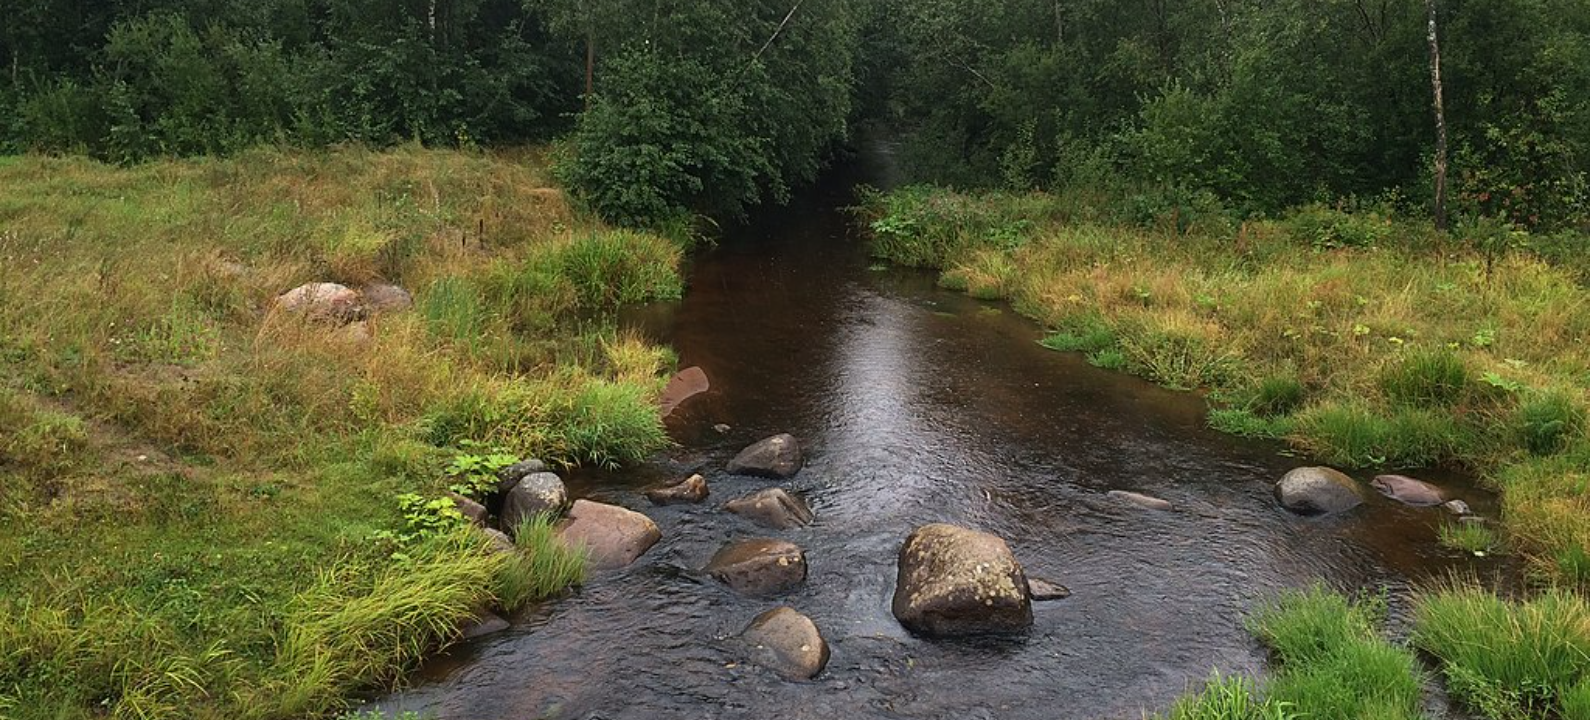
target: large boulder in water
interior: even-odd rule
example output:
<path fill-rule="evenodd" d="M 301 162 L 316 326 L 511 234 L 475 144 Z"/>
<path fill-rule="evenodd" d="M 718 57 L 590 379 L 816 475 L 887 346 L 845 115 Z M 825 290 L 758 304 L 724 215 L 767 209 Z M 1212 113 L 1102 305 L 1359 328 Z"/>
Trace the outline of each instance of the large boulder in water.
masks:
<path fill-rule="evenodd" d="M 1443 491 L 1438 487 L 1426 482 L 1402 475 L 1379 475 L 1370 484 L 1382 494 L 1407 505 L 1423 507 L 1442 505 L 1446 500 Z"/>
<path fill-rule="evenodd" d="M 551 518 L 561 517 L 570 504 L 565 485 L 555 473 L 539 472 L 525 477 L 513 486 L 504 498 L 501 516 L 503 527 L 510 532 L 515 532 L 519 525 L 540 515 L 545 515 Z"/>
<path fill-rule="evenodd" d="M 704 569 L 707 573 L 741 594 L 759 597 L 778 595 L 796 588 L 806 580 L 807 564 L 805 555 L 801 548 L 789 542 L 775 539 L 756 538 L 732 542 L 718 551 Z"/>
<path fill-rule="evenodd" d="M 738 475 L 745 475 L 781 479 L 792 477 L 800 471 L 804 461 L 800 446 L 794 437 L 788 434 L 780 434 L 760 441 L 748 447 L 731 460 L 727 467 L 728 472 Z"/>
<path fill-rule="evenodd" d="M 771 669 L 790 680 L 809 680 L 822 672 L 830 657 L 829 647 L 812 620 L 789 607 L 779 607 L 759 615 L 741 635 L 741 640 L 747 644 L 752 662 Z"/>
<path fill-rule="evenodd" d="M 573 505 L 566 520 L 558 526 L 558 537 L 565 546 L 572 548 L 584 548 L 593 567 L 602 568 L 622 567 L 631 564 L 661 539 L 661 534 L 656 524 L 643 514 L 620 507 L 578 499 Z"/>
<path fill-rule="evenodd" d="M 1025 629 L 1033 622 L 1029 584 L 1022 567 L 1004 540 L 991 534 L 945 524 L 930 524 L 917 529 L 904 543 L 899 553 L 897 585 L 893 600 L 893 613 L 903 625 L 914 632 L 935 636 L 953 636 L 984 633 L 1007 633 Z"/>
<path fill-rule="evenodd" d="M 760 525 L 775 529 L 787 529 L 809 525 L 815 520 L 815 515 L 803 500 L 781 488 L 771 488 L 725 503 L 724 510 L 747 518 Z"/>
<path fill-rule="evenodd" d="M 1345 474 L 1330 468 L 1322 467 L 1305 467 L 1290 471 L 1275 485 L 1275 495 L 1284 507 L 1299 514 L 1312 515 L 1337 513 L 1349 510 L 1361 504 L 1363 499 L 1357 483 Z"/>

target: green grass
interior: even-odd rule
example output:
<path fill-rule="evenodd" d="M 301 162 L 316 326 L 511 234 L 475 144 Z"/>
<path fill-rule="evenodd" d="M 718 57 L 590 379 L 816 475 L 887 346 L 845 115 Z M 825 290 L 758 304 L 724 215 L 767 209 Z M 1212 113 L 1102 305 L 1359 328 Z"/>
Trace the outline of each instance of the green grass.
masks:
<path fill-rule="evenodd" d="M 226 159 L 171 160 L 121 169 L 81 159 L 21 157 L 0 168 L 0 617 L 0 706 L 9 720 L 166 717 L 275 719 L 329 716 L 354 692 L 394 681 L 422 654 L 448 641 L 457 620 L 484 605 L 511 606 L 549 593 L 577 578 L 576 563 L 545 548 L 520 556 L 487 556 L 475 538 L 419 539 L 397 498 L 437 499 L 447 487 L 445 463 L 466 441 L 566 464 L 632 462 L 667 443 L 653 405 L 674 358 L 634 336 L 617 334 L 604 320 L 618 303 L 677 295 L 680 249 L 671 239 L 611 230 L 572 212 L 533 151 L 490 155 L 405 148 L 381 153 L 352 149 L 316 154 L 261 150 Z M 414 291 L 414 311 L 373 319 L 363 344 L 328 338 L 325 328 L 266 312 L 274 296 L 307 281 L 394 282 Z"/>
<path fill-rule="evenodd" d="M 1442 524 L 1438 529 L 1438 541 L 1442 546 L 1480 557 L 1492 554 L 1501 543 L 1496 533 L 1484 524 L 1473 522 L 1459 522 L 1455 521 Z"/>
<path fill-rule="evenodd" d="M 1201 692 L 1183 697 L 1165 715 L 1157 716 L 1163 720 L 1275 720 L 1295 718 L 1317 718 L 1321 720 L 1414 720 L 1420 717 L 1422 678 L 1419 662 L 1409 649 L 1392 645 L 1377 634 L 1383 612 L 1380 603 L 1368 600 L 1354 601 L 1318 586 L 1303 591 L 1287 591 L 1258 609 L 1248 620 L 1248 628 L 1271 650 L 1274 667 L 1268 682 L 1262 688 L 1243 678 L 1214 676 Z"/>
<path fill-rule="evenodd" d="M 1584 718 L 1585 684 L 1590 678 L 1590 604 L 1583 597 L 1561 590 L 1551 590 L 1523 602 L 1509 602 L 1475 586 L 1459 585 L 1424 596 L 1417 607 L 1414 640 L 1418 647 L 1439 659 L 1450 693 L 1470 709 L 1491 720 L 1519 720 L 1551 717 L 1558 711 L 1563 718 Z"/>
<path fill-rule="evenodd" d="M 568 587 L 580 585 L 584 579 L 587 559 L 582 551 L 570 549 L 557 540 L 554 520 L 539 516 L 523 522 L 513 534 L 519 553 L 511 557 L 503 572 L 499 575 L 497 597 L 508 607 L 518 607 L 527 602 L 551 597 Z"/>
<path fill-rule="evenodd" d="M 1445 348 L 1415 352 L 1388 364 L 1382 373 L 1380 379 L 1383 391 L 1390 401 L 1420 407 L 1447 407 L 1461 400 L 1468 389 L 1471 379 L 1463 359 L 1454 352 Z"/>

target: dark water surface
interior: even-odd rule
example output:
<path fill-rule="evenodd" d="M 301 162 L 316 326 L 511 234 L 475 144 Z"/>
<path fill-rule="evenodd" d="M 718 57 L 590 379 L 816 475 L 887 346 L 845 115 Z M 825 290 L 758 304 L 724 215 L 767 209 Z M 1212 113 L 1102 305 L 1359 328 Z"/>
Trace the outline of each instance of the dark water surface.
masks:
<path fill-rule="evenodd" d="M 687 403 L 671 425 L 681 446 L 647 467 L 571 478 L 573 493 L 642 510 L 659 523 L 665 539 L 629 569 L 596 575 L 576 595 L 528 612 L 510 629 L 431 662 L 411 689 L 372 706 L 387 711 L 415 710 L 449 720 L 557 718 L 1135 718 L 1161 709 L 1212 671 L 1260 673 L 1265 654 L 1243 628 L 1243 615 L 1279 589 L 1322 581 L 1344 590 L 1386 589 L 1395 625 L 1407 614 L 1409 586 L 1472 565 L 1434 542 L 1439 510 L 1404 508 L 1377 497 L 1344 518 L 1310 519 L 1289 515 L 1271 499 L 1272 482 L 1305 460 L 1283 457 L 1280 445 L 1239 441 L 1204 428 L 1202 400 L 1088 366 L 1079 356 L 1043 350 L 1040 329 L 1005 308 L 936 289 L 930 274 L 873 267 L 837 207 L 851 200 L 842 177 L 794 206 L 741 231 L 694 262 L 684 302 L 646 309 L 626 319 L 709 375 L 713 390 Z M 924 641 L 905 632 L 890 614 L 897 548 L 913 527 L 937 520 L 972 526 L 1005 536 L 1032 575 L 1067 585 L 1071 599 L 1035 605 L 1036 625 L 1023 637 L 969 641 Z M 804 494 L 819 518 L 815 526 L 787 532 L 767 531 L 717 509 L 720 503 L 775 483 L 727 476 L 721 468 L 740 447 L 777 431 L 794 433 L 807 449 L 808 465 L 785 486 Z M 812 617 L 833 646 L 828 671 L 811 683 L 789 683 L 741 662 L 731 638 L 757 613 L 785 603 Z M 697 573 L 719 546 L 733 538 L 772 535 L 804 546 L 812 570 L 804 588 L 776 601 L 745 599 Z M 681 479 L 698 466 L 712 484 L 712 498 L 701 506 L 651 508 L 638 491 Z M 1112 488 L 1141 492 L 1173 501 L 1173 512 L 1143 510 L 1105 497 Z M 1494 514 L 1495 501 L 1458 478 L 1428 472 L 1484 514 Z"/>

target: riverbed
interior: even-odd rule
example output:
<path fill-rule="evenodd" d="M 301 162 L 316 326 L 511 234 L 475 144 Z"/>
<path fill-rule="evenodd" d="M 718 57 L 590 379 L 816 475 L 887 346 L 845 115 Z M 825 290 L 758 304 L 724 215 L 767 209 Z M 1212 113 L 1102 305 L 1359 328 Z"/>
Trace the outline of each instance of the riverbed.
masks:
<path fill-rule="evenodd" d="M 1280 590 L 1321 582 L 1343 591 L 1385 593 L 1394 635 L 1403 625 L 1413 588 L 1455 572 L 1499 573 L 1502 569 L 1437 545 L 1441 510 L 1404 507 L 1379 496 L 1344 516 L 1308 519 L 1285 512 L 1271 495 L 1276 478 L 1309 460 L 1290 456 L 1281 444 L 1240 440 L 1206 428 L 1204 399 L 1089 366 L 1082 357 L 1041 348 L 1042 329 L 1000 305 L 937 289 L 932 274 L 877 265 L 844 210 L 858 175 L 841 172 L 786 208 L 764 214 L 693 258 L 685 300 L 628 312 L 622 322 L 677 350 L 681 367 L 700 366 L 712 390 L 689 401 L 668 422 L 679 446 L 640 468 L 570 475 L 571 494 L 640 509 L 660 525 L 664 539 L 630 568 L 595 573 L 572 595 L 529 610 L 508 631 L 462 646 L 428 663 L 411 688 L 372 705 L 389 713 L 412 710 L 450 720 L 545 718 L 1137 718 L 1162 709 L 1212 672 L 1262 674 L 1266 654 L 1244 628 L 1244 615 Z M 1035 626 L 1020 636 L 951 641 L 914 638 L 890 614 L 897 548 L 912 528 L 931 521 L 966 525 L 1004 536 L 1031 574 L 1071 588 L 1070 599 L 1035 605 Z M 806 468 L 783 486 L 805 497 L 818 517 L 810 527 L 774 532 L 719 510 L 721 502 L 781 483 L 726 475 L 722 468 L 737 451 L 764 436 L 793 433 L 806 448 Z M 788 682 L 745 662 L 732 639 L 756 614 L 784 603 L 813 618 L 833 648 L 828 669 L 811 683 Z M 803 588 L 773 601 L 743 598 L 698 572 L 724 542 L 744 537 L 780 537 L 805 548 L 811 572 Z M 700 506 L 651 507 L 640 491 L 680 480 L 698 470 L 711 482 L 711 498 Z M 1442 485 L 1483 515 L 1495 516 L 1496 500 L 1456 473 L 1425 470 L 1415 474 Z M 1171 501 L 1171 511 L 1150 510 L 1106 496 L 1111 489 L 1141 493 Z"/>

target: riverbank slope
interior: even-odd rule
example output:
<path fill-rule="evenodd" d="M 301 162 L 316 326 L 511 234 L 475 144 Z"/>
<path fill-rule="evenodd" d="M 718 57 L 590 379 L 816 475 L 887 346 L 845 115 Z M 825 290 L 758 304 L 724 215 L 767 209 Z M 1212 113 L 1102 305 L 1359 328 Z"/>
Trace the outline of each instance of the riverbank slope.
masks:
<path fill-rule="evenodd" d="M 528 598 L 525 565 L 491 554 L 479 534 L 455 531 L 435 500 L 452 484 L 443 469 L 454 457 L 499 449 L 570 463 L 618 463 L 637 459 L 666 442 L 653 402 L 672 356 L 593 318 L 617 305 L 679 295 L 681 247 L 662 236 L 615 231 L 572 210 L 536 151 L 485 154 L 406 149 L 380 153 L 353 149 L 318 154 L 261 150 L 226 159 L 162 161 L 122 169 L 83 159 L 0 158 L 0 617 L 0 717 L 310 717 L 335 711 L 353 689 L 393 680 L 481 605 Z M 275 297 L 308 282 L 334 282 L 356 289 L 391 283 L 413 293 L 388 313 L 360 310 L 361 323 L 306 321 L 276 307 Z"/>

